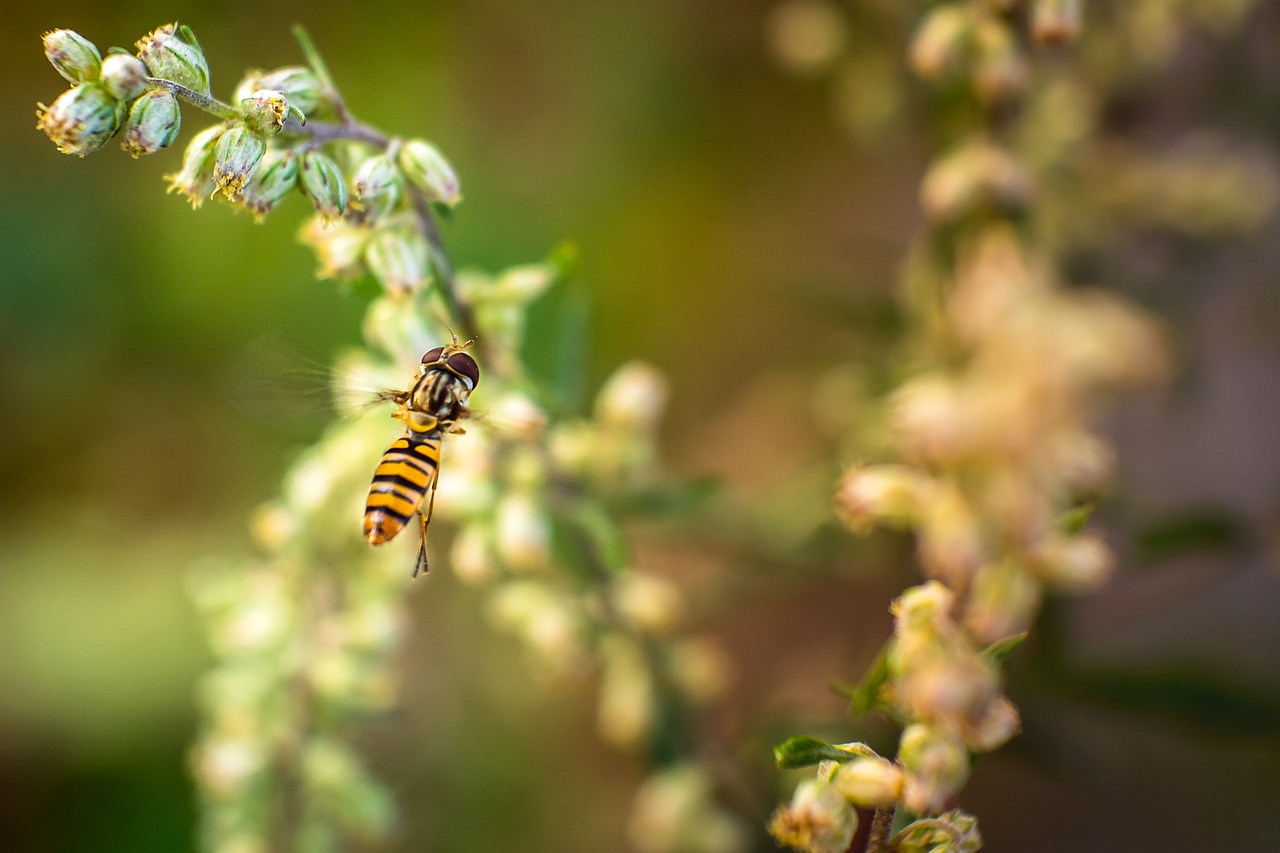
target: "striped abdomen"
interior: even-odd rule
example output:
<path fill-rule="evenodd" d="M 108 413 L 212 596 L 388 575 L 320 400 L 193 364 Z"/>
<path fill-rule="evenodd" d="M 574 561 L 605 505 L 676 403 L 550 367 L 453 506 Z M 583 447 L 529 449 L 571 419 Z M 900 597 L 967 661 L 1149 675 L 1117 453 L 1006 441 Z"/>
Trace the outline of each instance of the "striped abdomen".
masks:
<path fill-rule="evenodd" d="M 441 432 L 434 431 L 426 434 L 407 433 L 391 445 L 385 453 L 376 469 L 367 499 L 363 525 L 365 537 L 371 545 L 380 545 L 395 537 L 419 508 L 426 493 L 433 484 L 437 475 L 441 444 Z"/>

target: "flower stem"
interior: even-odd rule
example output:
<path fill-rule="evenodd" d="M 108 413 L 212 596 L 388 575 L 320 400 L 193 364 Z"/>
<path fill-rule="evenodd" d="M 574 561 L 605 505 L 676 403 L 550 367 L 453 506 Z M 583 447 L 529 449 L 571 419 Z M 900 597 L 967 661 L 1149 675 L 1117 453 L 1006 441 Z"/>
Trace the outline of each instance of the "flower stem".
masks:
<path fill-rule="evenodd" d="M 235 120 L 241 118 L 240 112 L 231 106 L 210 96 L 166 79 L 147 76 L 146 81 L 149 86 L 166 89 L 174 95 L 214 115 L 226 120 Z"/>

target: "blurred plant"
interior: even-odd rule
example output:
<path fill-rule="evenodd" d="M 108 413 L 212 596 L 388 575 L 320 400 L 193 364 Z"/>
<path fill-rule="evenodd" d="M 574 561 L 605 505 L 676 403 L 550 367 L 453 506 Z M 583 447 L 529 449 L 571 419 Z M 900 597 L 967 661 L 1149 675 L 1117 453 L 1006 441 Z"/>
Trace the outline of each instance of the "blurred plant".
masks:
<path fill-rule="evenodd" d="M 837 514 L 856 533 L 881 525 L 913 533 L 926 581 L 894 601 L 895 633 L 859 687 L 847 690 L 854 714 L 878 710 L 903 727 L 895 758 L 883 758 L 865 745 L 792 738 L 775 750 L 780 767 L 818 766 L 774 816 L 770 831 L 785 845 L 816 853 L 869 850 L 974 851 L 982 845 L 974 818 L 954 809 L 975 755 L 998 747 L 1019 731 L 1019 711 L 1001 691 L 1001 665 L 1030 629 L 1046 593 L 1088 592 L 1106 581 L 1115 559 L 1101 536 L 1085 528 L 1094 498 L 1104 491 L 1114 471 L 1113 451 L 1089 425 L 1115 389 L 1160 381 L 1170 370 L 1162 332 L 1146 314 L 1117 297 L 1064 282 L 1064 257 L 1114 239 L 1129 225 L 1161 224 L 1208 236 L 1244 231 L 1262 222 L 1275 208 L 1278 182 L 1269 161 L 1256 157 L 1227 161 L 1211 155 L 1224 144 L 1197 138 L 1156 157 L 1092 138 L 1099 125 L 1100 96 L 1171 55 L 1170 39 L 1193 20 L 1217 29 L 1238 22 L 1251 3 L 1135 1 L 1098 13 L 1108 19 L 1084 40 L 1082 68 L 1058 65 L 1049 73 L 1030 59 L 1030 49 L 1072 42 L 1081 32 L 1082 3 L 1071 0 L 950 1 L 932 4 L 914 30 L 906 56 L 913 71 L 936 88 L 930 106 L 947 145 L 925 173 L 920 203 L 931 225 L 910 252 L 901 287 L 910 347 L 897 364 L 910 374 L 887 399 L 884 430 L 858 429 L 859 452 L 893 460 L 848 468 L 837 492 Z M 770 43 L 783 65 L 812 74 L 832 70 L 842 82 L 843 44 L 861 37 L 834 5 L 815 0 L 786 0 L 770 20 Z M 901 22 L 901 10 L 857 7 L 852 16 L 880 16 L 881 27 Z M 890 87 L 880 104 L 903 102 L 890 74 L 865 83 Z"/>
<path fill-rule="evenodd" d="M 667 489 L 654 438 L 667 393 L 663 376 L 642 363 L 625 364 L 601 387 L 590 418 L 553 415 L 521 358 L 528 306 L 572 270 L 573 250 L 492 276 L 453 268 L 435 219 L 462 199 L 458 178 L 444 156 L 426 140 L 392 138 L 353 117 L 306 34 L 296 31 L 308 64 L 246 74 L 229 104 L 213 98 L 205 58 L 191 29 L 168 24 L 140 40 L 136 57 L 116 48 L 103 60 L 94 45 L 68 29 L 45 34 L 46 56 L 74 86 L 38 114 L 38 125 L 63 152 L 86 155 L 123 130 L 122 147 L 136 157 L 173 144 L 183 101 L 220 119 L 194 136 L 169 187 L 198 206 L 212 196 L 262 219 L 297 189 L 317 211 L 299 236 L 317 252 L 322 278 L 352 279 L 369 274 L 385 291 L 368 308 L 363 329 L 368 347 L 341 358 L 334 377 L 339 387 L 399 387 L 424 352 L 448 340 L 449 327 L 473 338 L 485 377 L 471 403 L 490 415 L 447 444 L 436 512 L 459 527 L 449 560 L 460 579 L 490 588 L 492 622 L 518 637 L 556 673 L 594 667 L 600 673 L 599 730 L 603 738 L 641 754 L 653 771 L 638 794 L 630 832 L 642 851 L 731 853 L 745 844 L 744 827 L 716 803 L 711 773 L 694 754 L 690 717 L 695 707 L 715 697 L 729 677 L 725 657 L 712 643 L 680 634 L 681 594 L 670 582 L 634 571 L 616 510 Z M 371 776 L 347 741 L 354 724 L 394 707 L 400 683 L 391 660 L 404 635 L 408 562 L 394 551 L 369 549 L 358 533 L 369 477 L 390 436 L 385 421 L 361 417 L 356 404 L 289 470 L 280 497 L 259 510 L 252 526 L 264 558 L 202 565 L 192 578 L 193 593 L 206 615 L 217 663 L 200 685 L 204 722 L 191 759 L 203 802 L 202 844 L 208 850 L 329 849 L 385 837 L 396 823 L 392 796 Z"/>

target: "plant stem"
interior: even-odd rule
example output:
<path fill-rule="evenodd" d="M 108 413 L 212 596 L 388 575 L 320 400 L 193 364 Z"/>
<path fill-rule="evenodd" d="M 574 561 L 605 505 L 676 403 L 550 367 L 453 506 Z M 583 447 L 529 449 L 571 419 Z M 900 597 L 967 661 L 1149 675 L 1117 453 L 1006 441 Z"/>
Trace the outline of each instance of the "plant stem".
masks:
<path fill-rule="evenodd" d="M 147 76 L 146 81 L 148 85 L 158 88 L 162 88 L 198 107 L 225 120 L 235 120 L 241 117 L 240 113 L 233 107 L 210 96 L 166 79 Z"/>
<path fill-rule="evenodd" d="M 887 853 L 890 849 L 889 837 L 896 809 L 893 805 L 881 806 L 875 810 L 869 837 L 866 848 L 866 853 Z"/>

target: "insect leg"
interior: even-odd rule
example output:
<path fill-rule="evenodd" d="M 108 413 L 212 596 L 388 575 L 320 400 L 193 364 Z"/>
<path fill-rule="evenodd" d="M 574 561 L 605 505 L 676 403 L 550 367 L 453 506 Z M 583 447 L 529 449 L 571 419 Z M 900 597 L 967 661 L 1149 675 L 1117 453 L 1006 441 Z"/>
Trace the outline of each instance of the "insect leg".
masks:
<path fill-rule="evenodd" d="M 437 480 L 433 479 L 425 515 L 420 508 L 417 513 L 420 521 L 421 531 L 420 545 L 413 574 L 414 578 L 428 571 L 427 546 L 427 538 L 428 528 L 433 509 L 436 490 Z"/>

